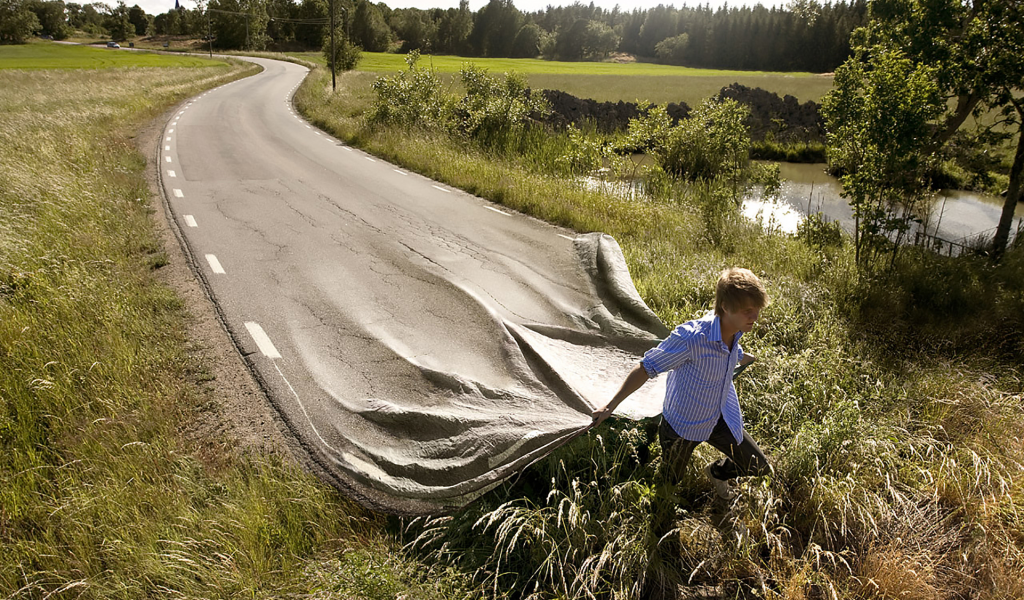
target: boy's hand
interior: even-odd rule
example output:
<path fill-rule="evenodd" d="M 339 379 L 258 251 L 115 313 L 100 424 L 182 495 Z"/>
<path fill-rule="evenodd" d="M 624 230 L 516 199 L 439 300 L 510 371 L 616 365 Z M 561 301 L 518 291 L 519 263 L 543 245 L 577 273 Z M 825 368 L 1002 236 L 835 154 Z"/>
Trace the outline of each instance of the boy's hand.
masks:
<path fill-rule="evenodd" d="M 593 428 L 598 426 L 612 414 L 613 410 L 611 406 L 607 405 L 593 412 L 593 421 L 589 428 Z"/>

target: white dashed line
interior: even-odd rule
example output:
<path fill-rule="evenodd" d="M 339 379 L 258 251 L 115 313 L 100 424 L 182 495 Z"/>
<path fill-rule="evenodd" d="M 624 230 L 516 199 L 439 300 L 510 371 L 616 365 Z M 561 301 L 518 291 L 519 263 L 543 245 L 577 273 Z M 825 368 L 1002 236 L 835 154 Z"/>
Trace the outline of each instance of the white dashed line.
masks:
<path fill-rule="evenodd" d="M 393 169 L 395 172 L 400 174 L 401 175 L 406 176 L 409 174 L 399 169 Z"/>
<path fill-rule="evenodd" d="M 173 189 L 173 193 L 175 197 L 179 198 L 183 198 L 184 197 L 183 193 L 181 189 Z"/>
<path fill-rule="evenodd" d="M 363 157 L 367 160 L 371 162 L 378 162 L 374 159 L 369 157 Z"/>
<path fill-rule="evenodd" d="M 184 215 L 183 218 L 187 225 L 194 228 L 198 227 L 197 223 L 193 215 Z"/>
<path fill-rule="evenodd" d="M 212 254 L 206 254 L 205 256 L 212 270 L 216 274 L 224 274 L 226 273 L 216 256 Z"/>
<path fill-rule="evenodd" d="M 171 147 L 169 145 L 165 145 L 165 151 L 170 151 Z"/>
<path fill-rule="evenodd" d="M 174 178 L 176 177 L 176 172 L 173 170 L 168 170 L 167 172 L 169 177 Z"/>
<path fill-rule="evenodd" d="M 171 136 L 166 136 L 165 139 L 165 141 L 171 141 Z"/>
<path fill-rule="evenodd" d="M 172 162 L 172 158 L 170 156 L 166 156 L 165 159 L 165 161 L 169 163 Z"/>
<path fill-rule="evenodd" d="M 248 331 L 263 355 L 270 359 L 281 358 L 281 356 L 271 341 L 269 337 L 258 323 L 252 322 L 245 322 L 245 326 Z"/>
<path fill-rule="evenodd" d="M 450 190 L 448 190 L 439 186 L 435 185 L 432 185 L 432 187 L 438 190 L 442 191 L 446 193 L 451 193 Z"/>
<path fill-rule="evenodd" d="M 169 128 L 168 133 L 173 133 L 174 131 L 173 127 L 172 129 L 170 129 Z"/>
<path fill-rule="evenodd" d="M 560 235 L 558 236 L 571 241 L 575 241 L 575 238 L 570 237 L 562 234 L 557 234 Z"/>
<path fill-rule="evenodd" d="M 505 216 L 511 216 L 510 214 L 494 208 L 489 206 L 485 206 L 486 209 L 496 212 Z"/>
<path fill-rule="evenodd" d="M 352 150 L 352 149 L 346 146 L 342 146 L 345 150 L 351 152 Z"/>

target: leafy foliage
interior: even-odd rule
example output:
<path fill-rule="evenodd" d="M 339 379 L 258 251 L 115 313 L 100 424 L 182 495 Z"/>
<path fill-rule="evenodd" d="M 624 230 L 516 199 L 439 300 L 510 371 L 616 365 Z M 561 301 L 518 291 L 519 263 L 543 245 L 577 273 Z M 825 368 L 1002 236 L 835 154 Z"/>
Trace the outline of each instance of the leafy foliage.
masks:
<path fill-rule="evenodd" d="M 886 259 L 886 267 L 892 265 L 899 247 L 905 240 L 915 219 L 913 209 L 930 187 L 927 175 L 932 169 L 928 148 L 932 121 L 942 112 L 941 100 L 935 80 L 936 72 L 933 67 L 914 63 L 898 48 L 879 48 L 864 60 L 851 60 L 837 70 L 834 90 L 823 100 L 823 112 L 827 122 L 828 155 L 831 168 L 840 172 L 845 194 L 858 221 L 855 240 L 858 263 L 869 269 L 875 268 L 880 258 Z"/>
<path fill-rule="evenodd" d="M 36 31 L 40 28 L 39 20 L 35 13 L 28 8 L 22 0 L 0 0 L 0 44 L 21 44 Z"/>
<path fill-rule="evenodd" d="M 459 74 L 467 95 L 459 102 L 458 111 L 461 120 L 457 127 L 465 134 L 487 145 L 495 145 L 505 140 L 518 137 L 528 125 L 530 115 L 548 110 L 545 101 L 538 95 L 529 94 L 525 77 L 514 72 L 507 72 L 502 80 L 487 75 L 485 71 L 469 64 Z"/>
<path fill-rule="evenodd" d="M 427 129 L 444 127 L 451 120 L 456 100 L 447 92 L 439 75 L 431 69 L 416 66 L 419 59 L 419 53 L 414 51 L 407 56 L 408 69 L 390 77 L 380 77 L 372 85 L 377 97 L 366 116 L 368 122 L 375 125 L 385 125 L 409 128 L 418 127 Z"/>

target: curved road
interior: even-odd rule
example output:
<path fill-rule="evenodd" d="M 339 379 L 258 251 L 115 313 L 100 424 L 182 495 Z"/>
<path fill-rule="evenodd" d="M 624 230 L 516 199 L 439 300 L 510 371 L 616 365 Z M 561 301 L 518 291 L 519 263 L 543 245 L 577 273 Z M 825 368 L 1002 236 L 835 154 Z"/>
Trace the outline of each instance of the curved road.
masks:
<path fill-rule="evenodd" d="M 182 106 L 166 124 L 159 158 L 166 203 L 184 246 L 243 356 L 297 439 L 330 481 L 372 508 L 406 514 L 437 512 L 459 507 L 587 428 L 593 407 L 606 401 L 642 351 L 667 332 L 637 296 L 615 241 L 598 234 L 579 236 L 413 174 L 343 144 L 304 122 L 294 111 L 290 98 L 308 70 L 290 63 L 251 58 L 265 71 L 205 93 Z M 651 384 L 620 410 L 637 416 L 658 413 L 661 391 Z"/>

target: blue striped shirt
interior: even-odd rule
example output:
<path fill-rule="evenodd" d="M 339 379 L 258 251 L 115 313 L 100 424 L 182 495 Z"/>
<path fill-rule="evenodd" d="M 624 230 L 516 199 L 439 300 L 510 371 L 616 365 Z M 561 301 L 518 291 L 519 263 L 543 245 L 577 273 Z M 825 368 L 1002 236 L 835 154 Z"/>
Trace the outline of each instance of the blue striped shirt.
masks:
<path fill-rule="evenodd" d="M 743 332 L 738 333 L 731 351 L 723 341 L 719 317 L 710 312 L 702 318 L 679 325 L 669 336 L 656 347 L 645 353 L 641 362 L 651 379 L 669 371 L 662 414 L 674 431 L 683 439 L 700 442 L 707 441 L 721 415 L 739 445 L 743 438 L 742 415 L 731 375 L 735 366 L 743 359 L 743 352 L 738 341 Z"/>

